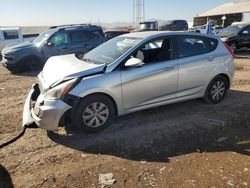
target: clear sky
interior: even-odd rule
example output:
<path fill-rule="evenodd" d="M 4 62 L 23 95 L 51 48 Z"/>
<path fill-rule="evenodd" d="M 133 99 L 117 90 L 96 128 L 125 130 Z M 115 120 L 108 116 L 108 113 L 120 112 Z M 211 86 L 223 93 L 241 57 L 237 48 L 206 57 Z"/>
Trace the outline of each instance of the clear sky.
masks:
<path fill-rule="evenodd" d="M 14 26 L 12 25 L 25 26 L 50 25 L 59 24 L 91 22 L 98 22 L 98 21 L 107 23 L 116 22 L 132 22 L 133 16 L 133 0 L 0 0 L 0 25 L 5 26 Z M 194 16 L 207 10 L 215 7 L 221 4 L 234 1 L 235 0 L 145 0 L 146 19 L 154 18 L 159 19 L 185 19 L 192 22 Z"/>

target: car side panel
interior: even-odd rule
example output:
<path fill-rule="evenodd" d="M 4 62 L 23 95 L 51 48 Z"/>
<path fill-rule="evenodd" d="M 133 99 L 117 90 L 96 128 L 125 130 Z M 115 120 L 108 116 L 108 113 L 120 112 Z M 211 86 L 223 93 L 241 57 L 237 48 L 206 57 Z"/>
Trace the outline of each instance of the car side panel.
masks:
<path fill-rule="evenodd" d="M 197 97 L 201 97 L 204 96 L 204 92 L 206 88 L 207 80 L 209 78 L 216 72 L 217 72 L 218 66 L 219 64 L 224 62 L 224 58 L 219 56 L 214 53 L 210 53 L 206 54 L 180 59 L 179 76 L 179 80 L 177 97 L 182 97 L 192 95 L 197 95 Z"/>

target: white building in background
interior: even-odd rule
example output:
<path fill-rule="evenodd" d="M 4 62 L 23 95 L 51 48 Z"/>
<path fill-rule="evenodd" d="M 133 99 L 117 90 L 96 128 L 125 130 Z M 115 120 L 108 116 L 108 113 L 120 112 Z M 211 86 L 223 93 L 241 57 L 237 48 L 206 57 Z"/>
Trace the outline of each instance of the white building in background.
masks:
<path fill-rule="evenodd" d="M 207 24 L 208 20 L 212 20 L 214 21 L 216 25 L 224 26 L 225 27 L 232 24 L 234 22 L 250 22 L 250 1 L 248 0 L 246 1 L 242 1 L 230 3 L 227 3 L 212 9 L 200 14 L 196 17 L 194 19 L 194 26 Z"/>

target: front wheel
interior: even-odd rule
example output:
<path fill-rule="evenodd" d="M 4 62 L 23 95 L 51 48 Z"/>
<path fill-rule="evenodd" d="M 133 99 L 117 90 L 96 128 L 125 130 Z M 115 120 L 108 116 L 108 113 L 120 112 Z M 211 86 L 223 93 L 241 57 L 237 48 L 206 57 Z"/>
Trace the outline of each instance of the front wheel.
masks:
<path fill-rule="evenodd" d="M 115 108 L 113 102 L 107 96 L 97 94 L 99 95 L 94 95 L 84 98 L 79 104 L 74 111 L 73 118 L 73 123 L 78 130 L 82 130 L 82 131 L 91 133 L 100 131 L 104 129 L 110 125 L 113 121 L 115 116 Z"/>
<path fill-rule="evenodd" d="M 225 77 L 221 76 L 216 76 L 210 83 L 207 88 L 206 91 L 204 98 L 205 101 L 209 103 L 216 104 L 220 103 L 225 97 L 229 88 L 228 86 L 229 84 Z"/>

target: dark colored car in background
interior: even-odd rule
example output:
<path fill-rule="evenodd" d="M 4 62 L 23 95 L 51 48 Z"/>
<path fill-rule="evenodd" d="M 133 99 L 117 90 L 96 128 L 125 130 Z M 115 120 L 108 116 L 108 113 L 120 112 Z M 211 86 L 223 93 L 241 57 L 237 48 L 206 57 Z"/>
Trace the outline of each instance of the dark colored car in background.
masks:
<path fill-rule="evenodd" d="M 145 21 L 140 23 L 139 28 L 137 31 L 141 32 L 144 31 L 181 31 L 188 30 L 188 24 L 186 20 L 151 20 L 149 21 Z"/>
<path fill-rule="evenodd" d="M 223 30 L 218 34 L 220 35 L 222 41 L 227 43 L 232 50 L 233 51 L 235 52 L 238 49 L 245 47 L 250 47 L 250 24 L 238 23 L 240 24 L 233 24 L 230 26 L 229 26 Z"/>
<path fill-rule="evenodd" d="M 106 31 L 104 34 L 106 42 L 107 41 L 118 36 L 129 33 L 128 31 Z"/>
<path fill-rule="evenodd" d="M 103 43 L 105 40 L 102 28 L 98 26 L 92 25 L 83 24 L 81 25 L 53 26 L 41 34 L 32 42 L 26 42 L 9 46 L 4 48 L 2 52 L 3 57 L 2 62 L 5 67 L 12 72 L 20 72 L 32 69 L 41 69 L 44 65 L 48 58 L 59 55 L 70 54 L 82 55 L 83 54 Z"/>

